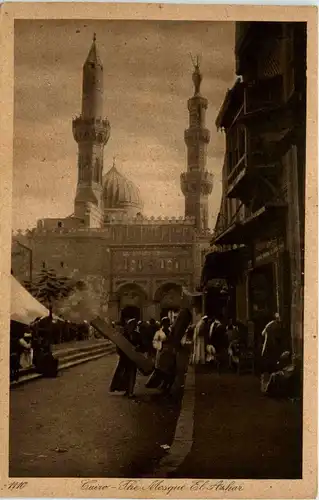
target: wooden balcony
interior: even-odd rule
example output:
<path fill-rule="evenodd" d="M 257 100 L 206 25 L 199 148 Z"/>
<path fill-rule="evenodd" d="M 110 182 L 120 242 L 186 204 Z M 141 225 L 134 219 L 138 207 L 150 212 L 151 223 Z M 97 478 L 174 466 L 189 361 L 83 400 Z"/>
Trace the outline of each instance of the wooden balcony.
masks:
<path fill-rule="evenodd" d="M 244 243 L 245 242 L 240 240 L 242 240 L 242 224 L 241 222 L 237 222 L 232 224 L 222 232 L 215 235 L 213 242 L 214 245 L 232 245 Z"/>
<path fill-rule="evenodd" d="M 281 108 L 283 104 L 283 79 L 282 75 L 278 75 L 271 78 L 260 80 L 255 83 L 248 84 L 244 90 L 244 114 L 246 117 L 262 113 L 268 113 L 271 111 Z"/>
<path fill-rule="evenodd" d="M 256 176 L 266 178 L 271 181 L 278 176 L 281 170 L 281 166 L 280 157 L 274 153 L 267 151 L 267 145 L 265 150 L 252 149 L 250 153 L 247 156 L 247 164 L 249 168 L 255 172 Z"/>
<path fill-rule="evenodd" d="M 230 225 L 229 227 L 222 232 L 216 235 L 212 244 L 219 245 L 246 245 L 265 231 L 268 227 L 272 226 L 279 221 L 284 219 L 287 205 L 283 202 L 272 201 L 267 203 L 243 220 Z"/>
<path fill-rule="evenodd" d="M 228 198 L 237 198 L 244 202 L 250 199 L 255 189 L 257 179 L 261 177 L 267 178 L 271 183 L 279 174 L 281 169 L 280 154 L 280 138 L 278 138 L 278 142 L 274 141 L 261 144 L 255 140 L 251 133 L 247 141 L 247 152 L 243 154 L 228 176 L 227 181 L 227 189 L 226 194 Z"/>
<path fill-rule="evenodd" d="M 227 181 L 227 192 L 226 194 L 228 198 L 236 198 L 241 199 L 241 195 L 247 188 L 247 183 L 249 180 L 249 172 L 247 162 L 247 154 L 243 154 L 228 176 Z"/>

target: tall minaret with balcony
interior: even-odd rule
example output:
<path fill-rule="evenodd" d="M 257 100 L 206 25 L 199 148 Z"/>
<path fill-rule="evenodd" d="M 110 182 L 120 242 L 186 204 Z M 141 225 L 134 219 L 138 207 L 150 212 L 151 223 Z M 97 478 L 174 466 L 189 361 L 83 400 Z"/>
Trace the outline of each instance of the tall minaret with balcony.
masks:
<path fill-rule="evenodd" d="M 101 227 L 103 222 L 102 180 L 103 164 L 103 155 L 104 147 L 108 140 L 110 135 L 110 126 L 108 120 L 103 117 L 103 67 L 96 48 L 96 37 L 94 33 L 93 41 L 88 55 L 83 67 L 82 108 L 81 115 L 73 120 L 73 134 L 75 139 L 78 144 L 78 176 L 77 187 L 74 205 L 74 216 L 83 220 L 86 227 Z"/>
<path fill-rule="evenodd" d="M 194 95 L 188 100 L 189 120 L 189 128 L 185 130 L 184 138 L 187 148 L 187 172 L 181 173 L 181 188 L 185 198 L 185 216 L 195 217 L 195 226 L 199 231 L 208 229 L 208 196 L 211 194 L 213 186 L 213 176 L 206 170 L 207 152 L 207 146 L 210 140 L 210 132 L 205 126 L 205 115 L 208 104 L 208 100 L 201 95 L 200 91 L 200 87 L 202 80 L 198 59 L 196 60 L 192 77 L 194 85 Z"/>

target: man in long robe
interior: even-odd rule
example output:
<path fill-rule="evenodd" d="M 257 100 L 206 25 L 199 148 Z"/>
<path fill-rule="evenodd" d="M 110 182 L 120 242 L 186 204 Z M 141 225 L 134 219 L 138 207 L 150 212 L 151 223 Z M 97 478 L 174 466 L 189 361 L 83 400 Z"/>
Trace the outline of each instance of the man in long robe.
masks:
<path fill-rule="evenodd" d="M 176 367 L 176 349 L 173 343 L 170 328 L 170 320 L 167 316 L 161 319 L 161 328 L 154 334 L 153 345 L 156 351 L 155 368 L 152 374 L 146 384 L 146 388 L 157 388 L 161 386 L 165 393 L 169 393 L 175 379 Z"/>
<path fill-rule="evenodd" d="M 279 313 L 276 313 L 274 319 L 267 324 L 262 332 L 262 336 L 264 340 L 261 354 L 262 360 L 262 373 L 271 373 L 276 370 L 277 364 L 281 355 L 285 349 L 285 337 L 283 327 Z"/>
<path fill-rule="evenodd" d="M 192 362 L 194 364 L 206 364 L 206 354 L 207 356 L 206 347 L 206 342 L 210 327 L 208 315 L 204 315 L 199 321 L 196 325 L 194 329 L 194 335 L 193 339 L 194 343 Z"/>
<path fill-rule="evenodd" d="M 134 362 L 129 359 L 124 352 L 119 349 L 117 349 L 119 356 L 119 361 L 110 386 L 110 392 L 124 392 L 124 396 L 128 396 L 129 398 L 133 398 L 137 372 L 137 368 Z M 130 319 L 127 324 L 124 330 L 124 337 L 138 350 L 142 350 L 143 348 L 139 332 L 137 330 L 137 323 L 136 319 Z"/>

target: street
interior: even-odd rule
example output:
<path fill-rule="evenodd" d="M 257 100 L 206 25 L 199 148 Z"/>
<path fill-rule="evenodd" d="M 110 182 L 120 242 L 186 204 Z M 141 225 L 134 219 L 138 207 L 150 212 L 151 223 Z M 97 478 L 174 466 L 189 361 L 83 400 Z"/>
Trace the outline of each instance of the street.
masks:
<path fill-rule="evenodd" d="M 287 398 L 280 399 L 265 397 L 260 390 L 260 381 L 258 377 L 247 375 L 240 376 L 232 373 L 212 373 L 209 369 L 197 366 L 196 373 L 193 440 L 191 451 L 180 466 L 170 474 L 170 477 L 181 478 L 185 477 L 200 478 L 245 479 L 298 479 L 302 477 L 302 407 L 299 400 L 294 401 Z"/>
<path fill-rule="evenodd" d="M 219 478 L 294 479 L 301 477 L 302 415 L 300 404 L 287 399 L 278 400 L 265 397 L 260 392 L 258 377 L 225 373 L 219 374 L 206 367 L 191 367 L 184 383 L 184 374 L 189 352 L 184 348 L 178 358 L 175 397 L 165 398 L 157 391 L 145 390 L 146 377 L 138 375 L 134 400 L 124 398 L 121 394 L 109 393 L 109 386 L 118 356 L 111 354 L 61 372 L 57 379 L 39 379 L 10 389 L 10 477 L 132 477 Z M 162 444 L 171 447 L 168 455 Z M 179 390 L 185 383 L 185 390 Z"/>
<path fill-rule="evenodd" d="M 10 477 L 142 477 L 150 472 L 166 452 L 159 446 L 172 443 L 179 412 L 180 402 L 174 399 L 166 400 L 156 391 L 149 391 L 143 387 L 147 378 L 138 374 L 136 390 L 136 400 L 128 400 L 120 394 L 110 394 L 108 389 L 117 361 L 117 355 L 109 355 L 98 360 L 82 364 L 60 373 L 57 379 L 40 379 L 13 389 L 10 395 Z"/>

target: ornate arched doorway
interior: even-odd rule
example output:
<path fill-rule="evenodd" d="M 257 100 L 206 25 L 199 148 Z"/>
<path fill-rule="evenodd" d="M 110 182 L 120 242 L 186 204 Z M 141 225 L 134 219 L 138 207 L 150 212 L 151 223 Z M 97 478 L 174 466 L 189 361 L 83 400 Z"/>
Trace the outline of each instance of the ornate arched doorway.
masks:
<path fill-rule="evenodd" d="M 138 285 L 134 283 L 128 283 L 121 286 L 116 292 L 118 304 L 118 316 L 121 321 L 126 321 L 129 319 L 134 318 L 138 320 L 143 319 L 143 311 L 147 298 L 146 292 Z"/>
<path fill-rule="evenodd" d="M 141 318 L 141 311 L 139 307 L 133 306 L 127 306 L 122 309 L 121 310 L 120 315 L 120 319 L 121 323 L 125 323 L 130 319 L 135 318 L 136 320 L 140 320 Z"/>
<path fill-rule="evenodd" d="M 178 284 L 174 283 L 165 283 L 159 287 L 156 291 L 154 298 L 155 303 L 157 304 L 157 308 L 160 318 L 167 316 L 172 320 L 179 310 L 181 306 L 181 302 L 182 286 Z"/>

